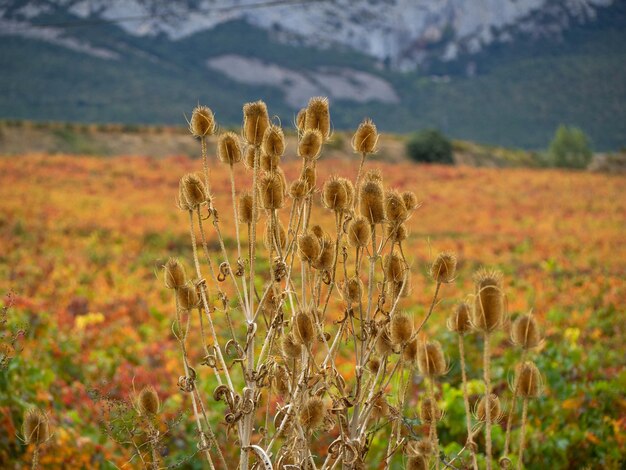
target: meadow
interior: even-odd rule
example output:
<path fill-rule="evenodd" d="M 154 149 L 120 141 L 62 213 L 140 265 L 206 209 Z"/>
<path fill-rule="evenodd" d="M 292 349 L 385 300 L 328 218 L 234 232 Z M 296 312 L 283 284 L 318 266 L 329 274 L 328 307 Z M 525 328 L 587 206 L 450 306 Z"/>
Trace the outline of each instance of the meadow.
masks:
<path fill-rule="evenodd" d="M 157 159 L 130 156 L 110 158 L 40 155 L 0 158 L 0 291 L 9 307 L 7 330 L 25 329 L 14 357 L 0 375 L 0 467 L 21 468 L 29 465 L 32 449 L 18 440 L 24 409 L 36 405 L 48 411 L 55 434 L 39 458 L 43 468 L 135 468 L 136 462 L 127 463 L 131 451 L 108 440 L 101 421 L 102 396 L 123 398 L 146 385 L 155 385 L 168 418 L 163 440 L 163 458 L 170 466 L 177 462 L 186 468 L 201 468 L 201 461 L 185 460 L 194 453 L 191 416 L 178 414 L 188 398 L 179 392 L 175 382 L 181 373 L 180 359 L 171 329 L 175 307 L 160 278 L 160 269 L 170 256 L 191 259 L 186 215 L 175 207 L 180 175 L 199 169 L 199 161 L 184 157 Z M 389 185 L 414 191 L 423 205 L 409 221 L 408 258 L 413 276 L 410 310 L 420 317 L 432 296 L 433 285 L 426 272 L 439 251 L 454 251 L 459 259 L 456 281 L 444 289 L 437 319 L 427 326 L 446 346 L 455 342 L 443 326 L 448 312 L 472 290 L 472 273 L 485 264 L 503 270 L 510 313 L 533 311 L 545 331 L 545 340 L 536 361 L 546 380 L 545 394 L 529 406 L 527 469 L 622 468 L 626 461 L 626 371 L 624 367 L 626 276 L 624 176 L 546 169 L 498 169 L 374 162 Z M 451 372 L 442 382 L 447 415 L 438 428 L 442 436 L 462 436 L 465 428 L 457 423 L 464 410 L 458 387 L 458 354 L 450 347 Z M 230 189 L 228 171 L 214 159 L 210 161 L 212 189 L 230 248 L 235 244 L 228 210 Z M 505 348 L 507 337 L 501 334 L 495 343 L 494 383 L 505 389 L 516 358 Z M 325 161 L 319 176 L 322 181 L 331 173 L 354 178 L 359 158 Z M 297 177 L 301 164 L 294 159 L 282 165 L 289 182 Z M 469 357 L 479 357 L 480 338 L 468 337 Z M 198 386 L 209 395 L 215 386 L 209 379 Z M 332 213 L 317 211 L 328 215 L 317 223 L 332 226 Z M 494 430 L 494 443 L 501 446 L 503 431 Z M 210 418 L 221 420 L 220 407 Z M 478 383 L 469 386 L 477 394 Z"/>

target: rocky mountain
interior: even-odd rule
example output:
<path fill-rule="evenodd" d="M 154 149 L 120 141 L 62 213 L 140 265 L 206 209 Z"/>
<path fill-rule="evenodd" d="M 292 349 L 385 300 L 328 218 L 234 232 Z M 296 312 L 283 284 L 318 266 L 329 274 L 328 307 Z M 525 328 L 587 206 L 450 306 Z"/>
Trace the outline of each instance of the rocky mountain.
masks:
<path fill-rule="evenodd" d="M 0 0 L 0 85 L 0 117 L 15 118 L 137 122 L 178 122 L 183 112 L 199 100 L 211 102 L 227 123 L 239 120 L 236 109 L 241 101 L 263 96 L 286 120 L 313 95 L 329 95 L 335 109 L 334 126 L 353 126 L 364 114 L 384 118 L 383 128 L 402 132 L 421 127 L 438 127 L 454 136 L 497 144 L 530 147 L 543 147 L 559 122 L 582 126 L 600 148 L 626 145 L 626 132 L 615 117 L 625 117 L 626 81 L 626 8 L 620 0 L 118 0 Z"/>

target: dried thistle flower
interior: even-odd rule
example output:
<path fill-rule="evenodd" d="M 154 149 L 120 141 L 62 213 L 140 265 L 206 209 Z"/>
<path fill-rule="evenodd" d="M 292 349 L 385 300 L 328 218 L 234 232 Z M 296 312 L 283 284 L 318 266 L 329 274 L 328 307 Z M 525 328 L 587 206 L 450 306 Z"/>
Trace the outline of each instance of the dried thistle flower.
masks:
<path fill-rule="evenodd" d="M 324 237 L 322 240 L 320 253 L 317 259 L 313 262 L 312 267 L 320 271 L 327 271 L 331 270 L 334 262 L 335 256 L 335 242 L 328 238 Z"/>
<path fill-rule="evenodd" d="M 299 179 L 294 181 L 293 181 L 290 187 L 289 192 L 290 197 L 295 200 L 300 200 L 306 195 L 308 191 L 307 186 L 305 181 Z"/>
<path fill-rule="evenodd" d="M 400 224 L 398 225 L 388 225 L 386 228 L 386 234 L 392 242 L 397 243 L 404 241 L 408 236 L 408 232 L 407 228 L 405 224 Z"/>
<path fill-rule="evenodd" d="M 410 212 L 414 211 L 418 206 L 418 203 L 416 195 L 411 191 L 404 191 L 401 195 L 402 199 L 407 210 Z"/>
<path fill-rule="evenodd" d="M 307 192 L 311 192 L 311 191 L 315 190 L 316 186 L 317 176 L 316 169 L 312 166 L 307 166 L 303 171 L 301 178 L 305 183 L 307 188 Z"/>
<path fill-rule="evenodd" d="M 302 235 L 298 238 L 298 248 L 301 259 L 310 263 L 314 262 L 319 256 L 321 252 L 321 246 L 318 237 L 311 233 L 306 234 Z"/>
<path fill-rule="evenodd" d="M 502 407 L 498 396 L 492 393 L 489 397 L 490 410 L 490 415 L 489 415 L 491 423 L 497 423 L 501 420 L 503 416 Z M 484 395 L 478 402 L 475 407 L 474 412 L 474 416 L 478 421 L 483 423 L 487 421 L 486 406 L 487 401 Z"/>
<path fill-rule="evenodd" d="M 371 169 L 367 170 L 364 176 L 364 181 L 366 182 L 370 181 L 379 183 L 382 187 L 383 182 L 383 178 L 382 173 L 379 169 L 373 168 L 375 169 Z"/>
<path fill-rule="evenodd" d="M 453 313 L 449 317 L 447 322 L 447 326 L 449 330 L 458 334 L 462 335 L 472 330 L 472 328 L 470 320 L 471 310 L 470 306 L 465 302 L 460 302 L 456 307 Z"/>
<path fill-rule="evenodd" d="M 419 342 L 417 338 L 415 338 L 407 343 L 402 352 L 403 357 L 404 361 L 410 363 L 414 363 L 418 362 L 419 354 Z"/>
<path fill-rule="evenodd" d="M 312 234 L 313 234 L 319 239 L 321 244 L 322 240 L 328 237 L 321 226 L 317 224 L 316 224 L 312 226 L 311 226 L 310 230 Z"/>
<path fill-rule="evenodd" d="M 389 406 L 384 396 L 378 396 L 374 401 L 372 407 L 372 415 L 373 419 L 378 419 L 387 417 L 389 414 Z"/>
<path fill-rule="evenodd" d="M 311 317 L 308 312 L 301 311 L 295 316 L 293 329 L 294 337 L 299 343 L 308 347 L 312 345 L 316 338 L 315 331 Z"/>
<path fill-rule="evenodd" d="M 406 454 L 410 456 L 419 456 L 419 455 L 427 457 L 433 454 L 435 449 L 431 440 L 425 439 L 421 439 L 416 441 L 409 441 L 406 446 Z"/>
<path fill-rule="evenodd" d="M 344 296 L 348 302 L 356 304 L 360 302 L 362 294 L 363 288 L 361 280 L 357 277 L 352 277 L 345 282 L 344 291 Z"/>
<path fill-rule="evenodd" d="M 327 140 L 330 136 L 330 116 L 328 99 L 324 97 L 316 97 L 310 99 L 307 108 L 305 116 L 305 130 L 316 129 L 320 131 L 324 139 Z"/>
<path fill-rule="evenodd" d="M 391 318 L 390 327 L 390 335 L 391 343 L 395 345 L 402 345 L 411 339 L 413 332 L 413 322 L 405 313 L 397 313 Z"/>
<path fill-rule="evenodd" d="M 267 174 L 261 178 L 258 184 L 261 208 L 272 210 L 279 209 L 284 205 L 284 190 L 282 180 L 278 175 L 272 174 Z"/>
<path fill-rule="evenodd" d="M 456 271 L 457 260 L 454 254 L 443 252 L 438 255 L 431 267 L 431 275 L 436 282 L 441 283 L 448 283 L 453 282 Z"/>
<path fill-rule="evenodd" d="M 139 394 L 137 401 L 138 408 L 141 414 L 145 415 L 150 416 L 156 415 L 159 411 L 160 407 L 160 401 L 157 393 L 153 386 L 145 386 Z"/>
<path fill-rule="evenodd" d="M 166 288 L 171 289 L 176 289 L 181 287 L 185 285 L 186 281 L 186 277 L 184 269 L 181 263 L 175 258 L 170 258 L 163 267 L 164 283 Z"/>
<path fill-rule="evenodd" d="M 399 193 L 393 189 L 385 193 L 385 212 L 387 220 L 393 225 L 397 225 L 405 221 L 408 217 L 408 213 L 403 200 Z"/>
<path fill-rule="evenodd" d="M 418 367 L 421 374 L 427 377 L 432 377 L 444 375 L 447 371 L 447 363 L 441 345 L 438 341 L 428 341 L 420 345 L 418 352 Z"/>
<path fill-rule="evenodd" d="M 368 246 L 371 240 L 372 232 L 370 223 L 363 217 L 357 217 L 350 222 L 348 226 L 348 240 L 351 247 L 362 247 Z"/>
<path fill-rule="evenodd" d="M 200 205 L 206 203 L 208 200 L 208 193 L 204 183 L 199 176 L 193 173 L 189 173 L 182 177 L 180 181 L 180 192 L 187 206 L 192 209 L 196 209 Z"/>
<path fill-rule="evenodd" d="M 238 163 L 243 158 L 238 136 L 232 132 L 227 132 L 219 136 L 217 147 L 218 156 L 221 162 L 231 165 Z"/>
<path fill-rule="evenodd" d="M 381 355 L 385 355 L 393 353 L 393 345 L 389 331 L 386 327 L 380 335 L 376 341 L 376 351 Z"/>
<path fill-rule="evenodd" d="M 475 292 L 474 308 L 472 312 L 472 324 L 477 329 L 487 333 L 493 331 L 502 325 L 504 318 L 504 297 L 501 285 L 501 273 L 497 271 L 491 271 L 481 270 L 475 276 Z"/>
<path fill-rule="evenodd" d="M 199 304 L 199 297 L 196 290 L 195 286 L 189 283 L 188 283 L 177 289 L 176 293 L 180 309 L 189 310 L 198 306 Z"/>
<path fill-rule="evenodd" d="M 263 137 L 262 146 L 264 153 L 272 157 L 279 158 L 284 154 L 285 148 L 285 140 L 283 130 L 279 126 L 271 125 L 265 130 Z"/>
<path fill-rule="evenodd" d="M 361 185 L 360 192 L 360 214 L 364 217 L 372 224 L 382 223 L 385 219 L 384 195 L 381 183 L 371 180 L 367 180 Z"/>
<path fill-rule="evenodd" d="M 306 129 L 298 143 L 298 155 L 309 160 L 314 160 L 318 158 L 321 151 L 324 138 L 321 132 L 316 129 Z"/>
<path fill-rule="evenodd" d="M 415 455 L 411 456 L 407 459 L 406 470 L 429 470 L 429 463 L 427 458 L 423 455 Z"/>
<path fill-rule="evenodd" d="M 422 401 L 419 410 L 419 416 L 421 421 L 427 424 L 431 424 L 434 420 L 435 422 L 442 420 L 443 414 L 436 400 L 430 397 L 425 397 Z"/>
<path fill-rule="evenodd" d="M 287 358 L 294 359 L 299 359 L 301 356 L 302 347 L 296 340 L 293 334 L 288 334 L 283 336 L 281 344 L 283 353 Z"/>
<path fill-rule="evenodd" d="M 543 391 L 543 380 L 540 371 L 534 363 L 530 361 L 527 361 L 522 364 L 518 364 L 516 368 L 516 376 L 515 381 L 519 395 L 524 398 L 535 398 L 540 396 Z"/>
<path fill-rule="evenodd" d="M 280 156 L 273 156 L 263 152 L 260 157 L 260 168 L 267 172 L 275 172 L 279 168 L 280 160 Z"/>
<path fill-rule="evenodd" d="M 306 108 L 301 108 L 298 112 L 295 119 L 295 125 L 298 131 L 301 133 L 304 131 L 306 115 Z"/>
<path fill-rule="evenodd" d="M 338 179 L 345 189 L 347 197 L 347 204 L 346 202 L 347 207 L 352 207 L 354 200 L 355 195 L 355 191 L 354 186 L 351 181 L 346 178 L 340 177 Z"/>
<path fill-rule="evenodd" d="M 275 370 L 272 379 L 272 384 L 275 391 L 282 397 L 287 397 L 289 394 L 289 384 L 290 378 L 289 374 L 284 366 L 278 366 Z"/>
<path fill-rule="evenodd" d="M 334 211 L 339 212 L 345 211 L 349 207 L 348 200 L 348 196 L 345 185 L 336 177 L 333 177 L 328 180 L 325 183 L 322 190 L 322 201 L 325 207 Z"/>
<path fill-rule="evenodd" d="M 513 324 L 511 331 L 511 339 L 514 344 L 526 350 L 534 348 L 540 345 L 541 341 L 541 334 L 536 321 L 531 314 L 526 314 L 518 317 Z"/>
<path fill-rule="evenodd" d="M 42 445 L 50 438 L 50 431 L 49 420 L 45 413 L 38 409 L 33 408 L 26 411 L 24 415 L 23 429 L 24 441 L 28 444 Z"/>
<path fill-rule="evenodd" d="M 251 193 L 242 193 L 239 197 L 239 202 L 238 215 L 240 223 L 249 224 L 253 221 L 253 199 Z M 257 214 L 257 220 L 259 217 L 258 212 Z"/>
<path fill-rule="evenodd" d="M 402 259 L 394 253 L 395 254 L 391 254 L 385 255 L 383 263 L 385 275 L 386 275 L 387 279 L 393 282 L 402 282 L 404 278 L 406 268 Z"/>
<path fill-rule="evenodd" d="M 256 149 L 254 146 L 250 145 L 246 148 L 245 153 L 244 162 L 246 167 L 249 169 L 253 170 L 255 165 L 256 153 Z"/>
<path fill-rule="evenodd" d="M 258 101 L 256 102 L 248 103 L 244 105 L 243 110 L 244 119 L 243 120 L 243 135 L 247 143 L 254 146 L 260 146 L 262 142 L 264 134 L 270 123 L 266 104 L 262 101 Z"/>
<path fill-rule="evenodd" d="M 380 367 L 381 367 L 381 363 L 380 359 L 376 357 L 373 357 L 368 361 L 367 365 L 367 369 L 373 374 L 377 374 Z"/>
<path fill-rule="evenodd" d="M 211 109 L 205 106 L 198 106 L 193 110 L 191 119 L 189 123 L 189 131 L 196 137 L 203 137 L 211 135 L 215 132 L 215 120 L 214 115 Z"/>
<path fill-rule="evenodd" d="M 365 119 L 359 126 L 352 139 L 352 145 L 354 152 L 362 154 L 370 154 L 375 152 L 379 136 L 375 124 L 369 119 Z"/>
<path fill-rule="evenodd" d="M 299 415 L 300 424 L 307 430 L 314 430 L 320 427 L 323 422 L 326 409 L 324 402 L 321 398 L 315 396 L 308 399 L 302 406 Z"/>

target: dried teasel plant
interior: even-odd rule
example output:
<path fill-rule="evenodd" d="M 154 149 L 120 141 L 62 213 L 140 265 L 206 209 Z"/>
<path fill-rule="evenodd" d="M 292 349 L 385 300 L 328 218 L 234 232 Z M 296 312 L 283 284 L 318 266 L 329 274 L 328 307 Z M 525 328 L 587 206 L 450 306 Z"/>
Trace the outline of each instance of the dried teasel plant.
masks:
<path fill-rule="evenodd" d="M 204 173 L 181 176 L 178 207 L 186 214 L 191 245 L 191 268 L 184 267 L 181 260 L 170 259 L 163 267 L 164 285 L 172 291 L 174 313 L 172 332 L 178 343 L 182 367 L 177 387 L 189 398 L 200 454 L 212 468 L 359 469 L 373 466 L 370 448 L 377 439 L 388 444 L 383 464 L 389 469 L 394 458 L 403 459 L 408 468 L 453 467 L 464 455 L 445 456 L 436 426 L 446 417 L 438 402 L 439 378 L 449 372 L 450 364 L 439 341 L 424 338 L 426 326 L 438 306 L 441 292 L 455 285 L 457 260 L 453 254 L 443 252 L 433 260 L 428 273 L 434 286 L 432 300 L 420 317 L 415 316 L 407 299 L 411 288 L 411 266 L 405 255 L 408 236 L 407 222 L 420 205 L 414 193 L 386 188 L 381 171 L 364 169 L 367 157 L 376 151 L 379 134 L 373 121 L 364 120 L 352 138 L 353 149 L 360 157 L 354 183 L 344 175 L 334 175 L 324 182 L 317 181 L 322 151 L 332 132 L 328 99 L 314 97 L 295 119 L 298 141 L 296 149 L 288 149 L 282 128 L 271 120 L 266 105 L 261 101 L 245 104 L 241 134 L 228 133 L 218 136 L 218 163 L 229 166 L 231 212 L 218 210 L 216 197 L 211 194 L 205 138 L 217 129 L 212 113 L 201 107 L 190 124 L 192 134 L 200 139 Z M 501 276 L 486 270 L 477 275 L 473 300 L 459 305 L 448 321 L 448 328 L 459 336 L 468 437 L 463 450 L 470 449 L 473 468 L 477 468 L 475 437 L 484 424 L 489 462 L 491 458 L 491 427 L 501 416 L 501 409 L 475 404 L 473 411 L 469 405 L 463 337 L 474 331 L 483 332 L 485 400 L 492 396 L 490 339 L 503 324 L 506 311 Z M 294 181 L 288 181 L 281 167 L 284 155 L 300 156 L 302 168 Z M 217 432 L 208 415 L 215 401 L 222 403 L 224 432 Z M 140 416 L 151 416 L 160 407 L 149 390 L 144 393 Z M 223 230 L 224 225 L 234 226 L 236 253 L 228 251 Z M 423 395 L 416 394 L 415 373 L 425 377 L 428 387 Z M 513 341 L 530 345 L 530 335 L 516 336 Z M 209 395 L 202 377 L 208 376 L 215 388 Z M 326 211 L 328 225 L 324 225 L 316 211 Z M 239 461 L 230 461 L 234 442 Z M 517 393 L 530 393 L 534 387 L 527 386 Z M 519 384 L 529 374 L 519 372 Z"/>

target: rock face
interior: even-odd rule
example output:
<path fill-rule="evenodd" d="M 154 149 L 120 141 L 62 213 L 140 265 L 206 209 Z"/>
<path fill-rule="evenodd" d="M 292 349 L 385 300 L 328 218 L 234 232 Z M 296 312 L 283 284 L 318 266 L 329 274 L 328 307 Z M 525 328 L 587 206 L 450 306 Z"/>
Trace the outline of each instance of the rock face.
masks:
<path fill-rule="evenodd" d="M 270 2 L 271 6 L 258 6 L 266 2 L 259 0 L 231 0 L 227 5 L 217 0 L 56 0 L 23 2 L 10 0 L 0 5 L 0 15 L 5 21 L 23 25 L 43 14 L 55 13 L 60 10 L 82 18 L 123 19 L 119 25 L 133 35 L 146 36 L 164 34 L 175 40 L 211 28 L 228 21 L 242 19 L 271 32 L 280 42 L 301 43 L 325 48 L 343 46 L 366 54 L 393 68 L 409 70 L 430 59 L 451 60 L 463 53 L 472 53 L 495 41 L 510 41 L 516 32 L 521 32 L 535 36 L 559 34 L 573 22 L 583 22 L 594 18 L 597 8 L 610 5 L 617 0 L 375 0 L 362 1 L 344 0 Z M 46 33 L 52 37 L 53 30 Z"/>

